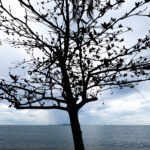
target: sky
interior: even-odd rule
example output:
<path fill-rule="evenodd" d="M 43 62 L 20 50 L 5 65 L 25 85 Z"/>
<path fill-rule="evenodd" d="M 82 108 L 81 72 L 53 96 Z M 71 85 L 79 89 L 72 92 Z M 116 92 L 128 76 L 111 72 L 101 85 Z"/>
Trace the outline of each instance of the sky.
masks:
<path fill-rule="evenodd" d="M 122 90 L 118 89 L 114 90 L 112 96 L 110 92 L 111 91 L 107 91 L 100 96 L 99 97 L 98 101 L 88 104 L 82 108 L 79 112 L 79 118 L 81 124 L 90 125 L 150 125 L 150 95 L 149 88 L 150 82 L 145 82 L 137 86 L 135 90 L 130 88 L 126 88 Z M 13 108 L 8 108 L 8 104 L 2 101 L 0 104 L 0 125 L 39 125 L 60 124 L 69 123 L 69 117 L 67 113 L 62 111 L 56 110 L 17 110 Z M 17 49 L 13 48 L 7 43 L 3 40 L 6 36 L 1 32 L 0 40 L 2 40 L 2 44 L 0 47 L 0 77 L 4 78 L 8 78 L 9 67 L 12 67 L 15 62 L 21 60 L 26 57 L 26 53 L 25 53 L 24 49 Z M 137 38 L 142 37 L 148 32 L 150 24 L 150 19 L 141 17 L 139 18 L 135 17 L 135 18 L 127 20 L 125 24 L 129 25 L 135 29 L 134 32 L 124 35 L 126 38 L 125 44 L 132 45 Z M 127 1 L 127 5 L 121 10 L 123 11 L 130 8 L 133 1 Z M 20 12 L 19 8 L 16 2 L 12 5 L 18 7 L 16 10 Z M 8 4 L 11 0 L 4 0 Z M 111 13 L 107 15 L 112 15 Z M 18 14 L 21 15 L 21 13 Z"/>

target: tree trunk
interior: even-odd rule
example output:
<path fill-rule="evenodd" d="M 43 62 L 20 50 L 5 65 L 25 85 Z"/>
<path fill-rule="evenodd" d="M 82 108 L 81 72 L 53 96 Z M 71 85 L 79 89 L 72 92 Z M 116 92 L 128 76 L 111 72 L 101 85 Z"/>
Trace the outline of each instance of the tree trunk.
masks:
<path fill-rule="evenodd" d="M 69 112 L 70 121 L 72 132 L 74 143 L 75 150 L 85 150 L 83 141 L 82 136 L 82 132 L 80 126 L 78 117 L 78 113 L 76 111 L 73 111 Z"/>

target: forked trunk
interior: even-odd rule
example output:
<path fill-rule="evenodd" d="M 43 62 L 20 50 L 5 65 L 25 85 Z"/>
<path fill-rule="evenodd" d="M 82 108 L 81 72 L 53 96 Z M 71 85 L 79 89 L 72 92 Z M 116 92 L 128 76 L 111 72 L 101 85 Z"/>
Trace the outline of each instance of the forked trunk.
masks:
<path fill-rule="evenodd" d="M 85 150 L 83 141 L 82 136 L 82 132 L 80 126 L 78 117 L 78 113 L 76 111 L 74 112 L 71 111 L 70 113 L 69 111 L 70 121 L 71 126 L 73 137 L 75 150 Z"/>

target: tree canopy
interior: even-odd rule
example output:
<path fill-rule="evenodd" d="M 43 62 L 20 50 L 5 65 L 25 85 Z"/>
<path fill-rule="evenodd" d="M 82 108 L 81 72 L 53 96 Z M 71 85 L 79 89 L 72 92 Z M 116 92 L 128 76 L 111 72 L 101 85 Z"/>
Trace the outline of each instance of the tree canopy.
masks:
<path fill-rule="evenodd" d="M 120 88 L 127 86 L 134 87 L 133 83 L 137 83 L 142 81 L 149 80 L 149 57 L 143 55 L 143 51 L 147 51 L 149 48 L 149 33 L 142 39 L 138 39 L 136 44 L 128 48 L 121 43 L 125 42 L 123 38 L 120 39 L 120 35 L 131 30 L 131 27 L 126 27 L 118 23 L 122 20 L 134 16 L 145 16 L 149 17 L 149 14 L 145 14 L 144 10 L 134 11 L 147 4 L 147 1 L 137 2 L 134 7 L 119 18 L 115 18 L 111 17 L 108 22 L 100 22 L 101 18 L 111 9 L 119 9 L 124 2 L 125 1 L 116 1 L 112 3 L 109 1 L 104 2 L 98 7 L 94 9 L 94 16 L 89 18 L 85 16 L 89 6 L 78 6 L 78 20 L 74 21 L 71 2 L 69 1 L 59 1 L 55 0 L 51 1 L 45 1 L 37 2 L 37 10 L 29 0 L 26 2 L 22 0 L 18 0 L 25 11 L 24 19 L 16 18 L 11 11 L 11 9 L 7 10 L 1 0 L 1 17 L 1 29 L 9 35 L 13 35 L 15 38 L 6 40 L 13 46 L 18 47 L 25 47 L 27 52 L 31 56 L 31 60 L 25 60 L 18 65 L 28 69 L 28 75 L 24 77 L 20 77 L 17 75 L 10 74 L 11 82 L 8 82 L 2 79 L 0 84 L 1 86 L 1 98 L 6 99 L 17 108 L 21 108 L 27 106 L 27 108 L 55 108 L 67 110 L 64 104 L 68 104 L 68 101 L 74 101 L 74 102 L 79 110 L 84 104 L 97 99 L 97 95 L 99 92 L 119 86 Z M 34 31 L 30 26 L 30 21 L 39 23 L 49 28 L 48 34 L 50 38 L 45 37 L 39 33 Z M 42 52 L 42 56 L 33 56 L 37 48 Z M 50 2 L 54 6 L 50 9 L 46 7 Z M 43 8 L 43 12 L 41 12 L 39 7 Z M 36 105 L 40 103 L 40 107 Z M 31 104 L 37 104 L 34 106 Z"/>

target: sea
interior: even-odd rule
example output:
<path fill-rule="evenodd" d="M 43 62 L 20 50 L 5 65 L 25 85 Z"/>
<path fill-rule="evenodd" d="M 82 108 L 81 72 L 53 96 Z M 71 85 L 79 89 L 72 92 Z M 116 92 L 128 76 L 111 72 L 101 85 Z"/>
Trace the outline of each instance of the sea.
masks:
<path fill-rule="evenodd" d="M 34 126 L 26 125 L 28 126 L 20 125 L 6 126 L 1 125 L 0 128 L 0 150 L 74 150 L 74 148 L 72 136 L 71 129 L 69 125 L 58 125 L 56 126 L 52 125 Z M 85 147 L 86 150 L 150 150 L 150 126 L 127 126 L 119 125 L 115 126 L 109 125 L 104 126 L 100 125 L 91 126 L 81 125 L 83 136 Z"/>

